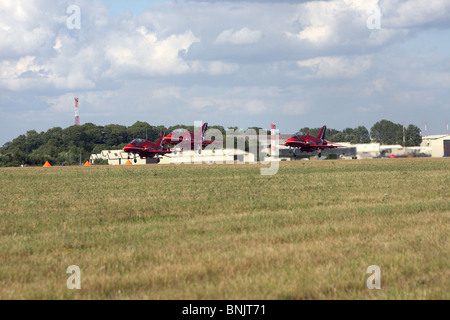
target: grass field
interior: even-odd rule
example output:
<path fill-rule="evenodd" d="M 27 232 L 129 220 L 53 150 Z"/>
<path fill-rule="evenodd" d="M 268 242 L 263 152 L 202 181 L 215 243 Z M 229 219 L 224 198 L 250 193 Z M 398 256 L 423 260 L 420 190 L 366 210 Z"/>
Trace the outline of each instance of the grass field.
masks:
<path fill-rule="evenodd" d="M 260 176 L 260 165 L 173 165 L 28 168 L 0 168 L 0 299 L 450 299 L 449 264 L 450 160 L 429 159 L 392 159 L 340 161 L 281 162 L 278 174 L 271 176 Z M 65 271 L 72 264 L 81 268 L 81 290 L 69 290 L 65 284 L 69 276 Z M 366 283 L 369 276 L 366 271 L 370 265 L 378 265 L 381 271 L 381 290 L 368 290 Z"/>

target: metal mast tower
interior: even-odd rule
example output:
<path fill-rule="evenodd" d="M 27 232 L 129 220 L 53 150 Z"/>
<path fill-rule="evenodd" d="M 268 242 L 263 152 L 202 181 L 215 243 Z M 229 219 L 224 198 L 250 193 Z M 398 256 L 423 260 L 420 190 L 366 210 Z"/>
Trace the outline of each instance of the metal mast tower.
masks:
<path fill-rule="evenodd" d="M 79 111 L 78 105 L 79 99 L 80 98 L 75 98 L 75 124 L 76 126 L 80 126 Z"/>
<path fill-rule="evenodd" d="M 406 136 L 405 127 L 405 123 L 403 120 L 403 148 L 404 154 L 406 157 Z"/>
<path fill-rule="evenodd" d="M 276 153 L 276 148 L 277 146 L 275 145 L 276 141 L 275 139 L 276 131 L 276 125 L 277 124 L 273 123 L 271 125 L 271 158 L 272 156 L 273 158 Z"/>

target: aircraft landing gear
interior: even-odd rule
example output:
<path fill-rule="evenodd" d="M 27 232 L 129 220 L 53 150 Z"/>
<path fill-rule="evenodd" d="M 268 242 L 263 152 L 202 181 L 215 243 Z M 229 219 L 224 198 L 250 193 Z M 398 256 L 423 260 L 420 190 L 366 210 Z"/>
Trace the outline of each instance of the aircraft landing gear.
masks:
<path fill-rule="evenodd" d="M 137 163 L 137 158 L 134 158 L 134 163 Z"/>

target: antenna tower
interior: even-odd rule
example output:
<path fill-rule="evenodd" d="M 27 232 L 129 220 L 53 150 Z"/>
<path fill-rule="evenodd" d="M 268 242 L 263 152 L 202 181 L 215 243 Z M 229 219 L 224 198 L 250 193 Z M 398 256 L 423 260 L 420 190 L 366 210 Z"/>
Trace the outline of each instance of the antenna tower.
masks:
<path fill-rule="evenodd" d="M 406 140 L 405 133 L 405 123 L 403 120 L 403 144 L 404 152 L 406 152 L 405 145 Z"/>
<path fill-rule="evenodd" d="M 75 124 L 76 126 L 80 126 L 79 111 L 78 105 L 79 99 L 80 98 L 75 98 Z"/>
<path fill-rule="evenodd" d="M 275 140 L 276 129 L 276 125 L 277 124 L 273 123 L 271 125 L 271 156 L 273 157 L 276 151 Z"/>

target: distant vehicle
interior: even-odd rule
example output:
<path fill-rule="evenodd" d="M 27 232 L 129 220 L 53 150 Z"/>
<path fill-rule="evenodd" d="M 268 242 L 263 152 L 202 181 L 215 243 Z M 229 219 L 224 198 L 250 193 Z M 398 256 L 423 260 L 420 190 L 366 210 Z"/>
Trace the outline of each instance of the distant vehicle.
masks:
<path fill-rule="evenodd" d="M 177 129 L 173 131 L 168 135 L 164 137 L 163 141 L 168 144 L 174 145 L 175 146 L 181 144 L 183 147 L 190 143 L 191 151 L 196 147 L 200 149 L 200 148 L 204 148 L 209 145 L 215 143 L 223 143 L 215 140 L 206 139 L 205 134 L 208 127 L 208 123 L 204 123 L 201 129 L 198 133 L 192 133 L 185 129 Z"/>
<path fill-rule="evenodd" d="M 153 158 L 156 156 L 158 164 L 160 161 L 160 156 L 164 156 L 166 154 L 171 153 L 171 150 L 166 147 L 164 141 L 163 143 L 163 138 L 165 133 L 163 132 L 157 142 L 155 143 L 148 141 L 145 139 L 136 139 L 134 140 L 124 147 L 123 152 L 128 153 L 128 159 L 130 159 L 132 153 L 134 156 L 134 162 L 137 163 L 137 155 L 141 158 Z"/>
<path fill-rule="evenodd" d="M 343 146 L 332 144 L 325 140 L 326 126 L 323 126 L 320 131 L 317 137 L 316 137 L 304 132 L 298 132 L 292 135 L 291 138 L 287 139 L 283 145 L 288 146 L 293 150 L 293 154 L 296 158 L 296 149 L 300 149 L 300 151 L 311 152 L 318 151 L 318 157 L 321 158 L 321 151 L 330 148 L 337 148 Z"/>

